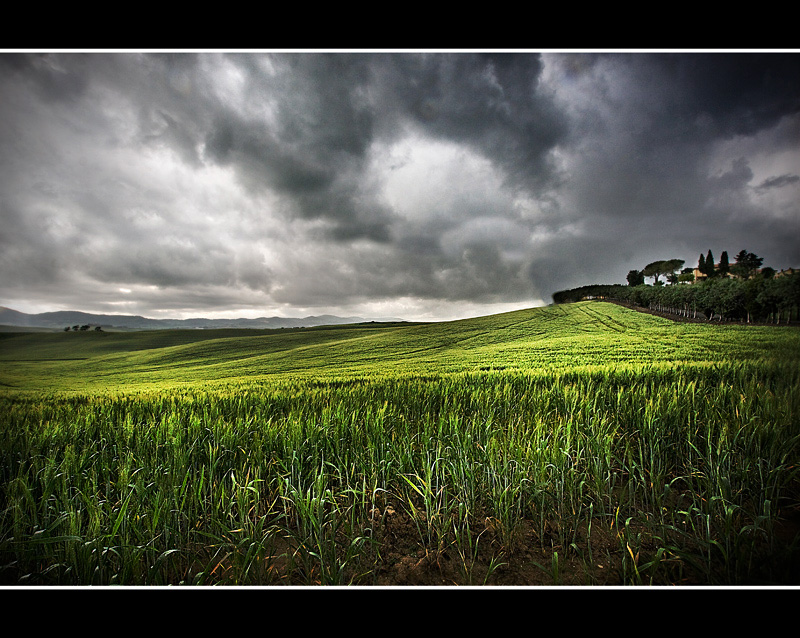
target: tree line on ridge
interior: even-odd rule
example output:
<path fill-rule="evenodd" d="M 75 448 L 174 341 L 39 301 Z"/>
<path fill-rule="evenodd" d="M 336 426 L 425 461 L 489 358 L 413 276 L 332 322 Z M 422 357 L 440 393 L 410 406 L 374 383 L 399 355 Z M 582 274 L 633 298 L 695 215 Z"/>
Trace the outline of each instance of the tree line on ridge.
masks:
<path fill-rule="evenodd" d="M 800 272 L 793 269 L 778 271 L 770 267 L 763 267 L 763 258 L 745 250 L 740 251 L 731 264 L 727 252 L 723 251 L 717 264 L 710 249 L 705 255 L 700 254 L 697 266 L 684 268 L 684 260 L 676 259 L 658 260 L 646 265 L 642 270 L 630 270 L 627 276 L 627 284 L 592 284 L 553 293 L 553 301 L 558 304 L 590 299 L 607 299 L 687 318 L 699 319 L 783 324 L 800 320 Z"/>

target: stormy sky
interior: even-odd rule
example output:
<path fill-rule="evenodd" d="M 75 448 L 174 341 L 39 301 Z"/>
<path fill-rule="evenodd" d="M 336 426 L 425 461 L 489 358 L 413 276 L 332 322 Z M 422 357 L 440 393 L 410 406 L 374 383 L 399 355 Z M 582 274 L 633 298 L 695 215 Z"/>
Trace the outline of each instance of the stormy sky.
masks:
<path fill-rule="evenodd" d="M 624 283 L 627 272 L 658 259 L 680 258 L 695 266 L 700 253 L 749 250 L 775 269 L 800 266 L 800 52 L 642 52 L 368 51 L 265 52 L 213 51 L 0 52 L 0 305 L 27 312 L 66 310 L 143 315 L 155 318 L 293 316 L 325 313 L 424 320 L 461 318 L 550 303 L 552 292 L 591 283 Z"/>

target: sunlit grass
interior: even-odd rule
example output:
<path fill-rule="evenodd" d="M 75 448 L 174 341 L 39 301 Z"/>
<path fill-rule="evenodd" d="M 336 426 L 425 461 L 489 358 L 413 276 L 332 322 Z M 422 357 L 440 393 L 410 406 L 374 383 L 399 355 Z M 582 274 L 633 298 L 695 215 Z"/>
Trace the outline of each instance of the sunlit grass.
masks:
<path fill-rule="evenodd" d="M 515 569 L 534 566 L 546 583 L 677 584 L 796 583 L 797 553 L 784 522 L 797 513 L 800 380 L 797 330 L 678 325 L 607 304 L 575 304 L 442 324 L 271 332 L 255 335 L 172 335 L 169 345 L 148 334 L 124 334 L 114 347 L 97 345 L 90 334 L 20 336 L 1 340 L 0 443 L 3 507 L 0 517 L 0 580 L 7 584 L 375 584 L 392 575 L 398 554 L 413 554 L 461 584 L 514 582 Z M 49 361 L 69 337 L 86 338 L 83 350 L 72 342 L 69 361 Z"/>

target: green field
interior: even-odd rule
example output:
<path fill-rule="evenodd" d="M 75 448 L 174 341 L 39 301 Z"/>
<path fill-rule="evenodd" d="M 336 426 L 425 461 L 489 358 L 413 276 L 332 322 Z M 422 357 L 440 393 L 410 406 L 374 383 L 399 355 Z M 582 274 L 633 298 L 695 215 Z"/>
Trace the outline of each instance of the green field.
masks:
<path fill-rule="evenodd" d="M 0 584 L 123 585 L 556 585 L 799 585 L 800 329 L 788 327 L 678 323 L 602 302 L 580 302 L 445 323 L 360 325 L 281 330 L 181 330 L 128 332 L 0 333 L 0 408 L 3 511 L 0 520 Z"/>

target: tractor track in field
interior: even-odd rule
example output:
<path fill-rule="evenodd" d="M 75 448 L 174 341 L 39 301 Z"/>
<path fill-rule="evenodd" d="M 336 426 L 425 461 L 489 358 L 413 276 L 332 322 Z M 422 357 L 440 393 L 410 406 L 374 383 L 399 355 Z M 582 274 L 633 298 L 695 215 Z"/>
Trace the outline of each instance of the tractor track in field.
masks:
<path fill-rule="evenodd" d="M 603 318 L 600 313 L 594 310 L 590 311 L 586 307 L 581 307 L 581 309 L 585 315 L 591 319 L 600 323 L 604 326 L 616 332 L 621 333 L 626 332 L 626 327 L 613 320 L 606 316 Z"/>

